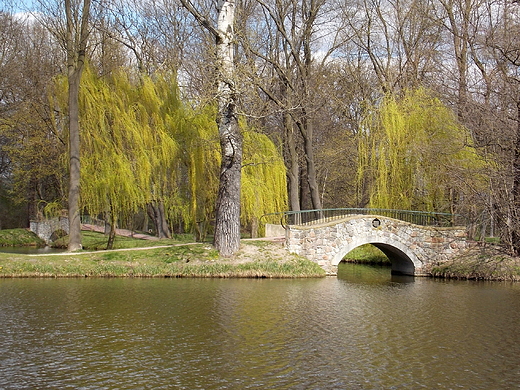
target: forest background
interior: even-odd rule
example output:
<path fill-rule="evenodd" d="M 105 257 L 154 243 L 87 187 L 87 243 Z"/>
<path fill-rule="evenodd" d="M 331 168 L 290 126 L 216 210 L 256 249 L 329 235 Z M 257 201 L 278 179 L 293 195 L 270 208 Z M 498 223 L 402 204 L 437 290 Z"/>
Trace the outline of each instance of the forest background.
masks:
<path fill-rule="evenodd" d="M 254 236 L 262 229 L 262 215 L 281 211 L 344 207 L 371 207 L 456 213 L 466 216 L 472 238 L 497 236 L 513 254 L 520 254 L 520 3 L 512 0 L 243 0 L 234 2 L 233 38 L 235 111 L 243 143 L 240 225 Z M 154 232 L 159 236 L 188 232 L 200 241 L 213 232 L 221 161 L 217 115 L 219 94 L 215 74 L 218 55 L 211 29 L 201 27 L 201 19 L 217 26 L 218 6 L 210 1 L 101 0 L 92 2 L 88 20 L 88 40 L 84 46 L 85 66 L 79 87 L 79 117 L 81 141 L 81 180 L 80 209 L 83 215 L 108 220 L 110 225 Z M 0 228 L 25 227 L 31 219 L 59 215 L 68 207 L 69 99 L 67 42 L 80 40 L 80 34 L 69 36 L 62 2 L 38 0 L 23 8 L 5 1 L 0 6 Z M 68 16 L 80 32 L 83 1 L 69 1 L 73 12 Z M 199 10 L 197 19 L 186 4 Z"/>

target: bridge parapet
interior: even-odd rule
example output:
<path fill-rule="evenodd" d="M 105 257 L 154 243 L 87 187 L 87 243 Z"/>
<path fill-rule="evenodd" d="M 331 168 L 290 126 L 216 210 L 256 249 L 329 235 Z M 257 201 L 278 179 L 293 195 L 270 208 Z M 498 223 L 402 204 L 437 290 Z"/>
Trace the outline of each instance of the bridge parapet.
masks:
<path fill-rule="evenodd" d="M 375 215 L 387 217 L 423 226 L 431 226 L 446 227 L 467 225 L 464 217 L 457 214 L 419 211 L 391 209 L 371 208 L 335 208 L 327 209 L 292 211 L 269 214 L 265 216 L 280 216 L 283 225 L 310 225 L 330 222 L 339 220 L 349 216 L 370 215 Z"/>
<path fill-rule="evenodd" d="M 337 266 L 350 251 L 361 245 L 372 244 L 382 250 L 389 258 L 392 263 L 392 272 L 410 275 L 424 275 L 431 264 L 448 260 L 467 247 L 466 239 L 467 235 L 465 227 L 449 227 L 423 226 L 379 215 L 356 215 L 336 219 L 328 222 L 309 225 L 289 225 L 286 229 L 286 242 L 289 252 L 298 254 L 316 262 L 330 274 L 336 274 Z"/>

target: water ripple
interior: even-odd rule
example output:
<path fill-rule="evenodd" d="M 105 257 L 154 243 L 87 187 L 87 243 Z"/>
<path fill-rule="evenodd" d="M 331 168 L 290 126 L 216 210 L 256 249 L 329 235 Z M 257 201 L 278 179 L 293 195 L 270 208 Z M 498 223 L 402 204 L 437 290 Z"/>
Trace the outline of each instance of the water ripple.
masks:
<path fill-rule="evenodd" d="M 371 280 L 357 281 L 348 279 L 278 280 L 0 280 L 0 389 L 308 389 L 467 389 L 516 388 L 520 372 L 520 337 L 516 329 L 520 319 L 520 289 L 499 284 L 446 283 L 430 280 L 420 280 L 410 284 L 395 283 L 379 275 Z"/>

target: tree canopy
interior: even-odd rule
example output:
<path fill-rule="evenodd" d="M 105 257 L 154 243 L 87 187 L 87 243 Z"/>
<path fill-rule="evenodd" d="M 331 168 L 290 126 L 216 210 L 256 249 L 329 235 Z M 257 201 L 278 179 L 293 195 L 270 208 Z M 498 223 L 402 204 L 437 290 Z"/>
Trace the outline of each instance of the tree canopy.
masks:
<path fill-rule="evenodd" d="M 82 190 L 81 205 L 92 217 L 103 216 L 113 228 L 121 221 L 126 222 L 150 203 L 161 203 L 172 229 L 180 225 L 182 229 L 194 233 L 197 239 L 203 240 L 210 230 L 215 206 L 220 160 L 217 129 L 214 119 L 214 109 L 209 107 L 198 112 L 180 100 L 175 74 L 130 77 L 130 72 L 120 69 L 106 77 L 101 77 L 89 66 L 85 71 L 80 96 L 82 135 Z M 285 210 L 287 206 L 287 195 L 284 166 L 280 151 L 268 137 L 251 129 L 246 129 L 245 163 L 242 172 L 244 183 L 242 195 L 243 212 L 241 219 L 244 225 L 258 224 L 261 215 Z M 66 91 L 63 78 L 58 78 L 56 91 Z M 65 94 L 55 104 L 66 104 Z M 244 120 L 241 126 L 248 127 Z"/>
<path fill-rule="evenodd" d="M 67 190 L 76 188 L 62 157 L 68 148 L 71 106 L 64 93 L 72 90 L 59 79 L 84 62 L 91 67 L 80 82 L 79 119 L 84 161 L 81 196 L 82 210 L 112 218 L 112 224 L 144 228 L 149 218 L 158 236 L 190 231 L 200 240 L 215 232 L 216 222 L 227 220 L 216 215 L 216 204 L 233 200 L 233 248 L 241 229 L 257 230 L 260 213 L 292 209 L 376 206 L 463 213 L 475 227 L 476 238 L 497 234 L 513 253 L 520 253 L 520 49 L 519 36 L 520 4 L 512 1 L 420 0 L 336 2 L 328 0 L 221 2 L 216 9 L 213 4 L 199 1 L 144 2 L 140 0 L 66 3 L 72 6 L 91 5 L 87 21 L 78 7 L 70 16 L 75 24 L 68 25 L 62 2 L 40 0 L 29 3 L 25 14 L 3 5 L 0 15 L 0 226 L 27 226 L 28 220 L 40 216 L 44 207 L 61 211 L 74 201 Z M 283 188 L 282 159 L 287 179 L 287 189 Z"/>
<path fill-rule="evenodd" d="M 457 206 L 463 197 L 469 197 L 471 191 L 485 191 L 484 162 L 473 146 L 470 132 L 460 124 L 455 114 L 430 92 L 422 88 L 405 91 L 402 97 L 387 94 L 380 104 L 366 120 L 360 134 L 358 179 L 360 192 L 368 190 L 368 206 L 376 208 L 446 212 L 461 211 Z M 358 194 L 362 199 L 365 194 Z"/>

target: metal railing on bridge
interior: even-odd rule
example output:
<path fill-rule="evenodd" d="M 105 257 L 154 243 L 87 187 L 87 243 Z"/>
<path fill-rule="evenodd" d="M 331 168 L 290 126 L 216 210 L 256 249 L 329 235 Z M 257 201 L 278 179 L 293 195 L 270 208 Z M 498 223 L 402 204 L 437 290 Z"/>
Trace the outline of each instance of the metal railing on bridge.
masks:
<path fill-rule="evenodd" d="M 456 214 L 432 212 L 404 210 L 369 208 L 337 208 L 333 209 L 308 210 L 296 211 L 290 211 L 277 213 L 267 214 L 263 217 L 279 217 L 282 226 L 299 225 L 307 225 L 324 223 L 355 215 L 373 215 L 392 218 L 423 226 L 436 226 L 441 227 L 462 226 L 466 224 L 464 218 L 460 215 Z"/>

